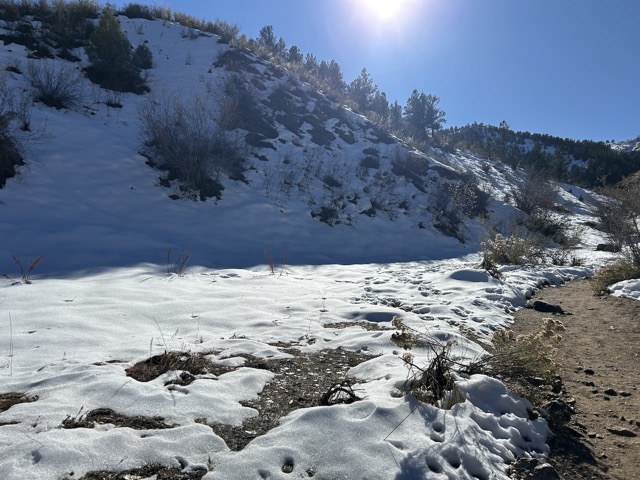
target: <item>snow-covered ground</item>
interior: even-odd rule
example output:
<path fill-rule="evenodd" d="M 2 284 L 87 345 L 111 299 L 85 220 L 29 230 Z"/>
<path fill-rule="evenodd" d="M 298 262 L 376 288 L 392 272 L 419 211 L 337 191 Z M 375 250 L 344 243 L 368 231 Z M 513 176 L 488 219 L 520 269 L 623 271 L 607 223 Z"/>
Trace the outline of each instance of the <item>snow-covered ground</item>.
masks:
<path fill-rule="evenodd" d="M 145 98 L 125 94 L 122 109 L 111 109 L 100 103 L 108 94 L 87 84 L 86 106 L 73 111 L 34 107 L 32 125 L 46 127 L 47 137 L 29 151 L 27 166 L 0 191 L 0 271 L 19 281 L 21 276 L 12 254 L 27 268 L 32 257 L 45 256 L 33 271 L 32 284 L 15 284 L 8 277 L 0 282 L 0 393 L 21 392 L 38 399 L 0 412 L 0 479 L 78 478 L 88 471 L 119 471 L 157 462 L 188 469 L 209 468 L 207 479 L 290 478 L 355 479 L 501 479 L 516 456 L 541 457 L 548 453 L 546 421 L 529 419 L 527 401 L 511 395 L 499 381 L 479 374 L 457 380 L 466 401 L 445 410 L 396 393 L 408 375 L 401 349 L 391 341 L 392 330 L 367 331 L 355 324 L 363 320 L 390 327 L 394 317 L 422 333 L 452 344 L 452 354 L 464 361 L 482 356 L 482 348 L 459 334 L 469 330 L 483 340 L 512 323 L 512 315 L 539 286 L 589 276 L 606 255 L 591 251 L 600 237 L 586 229 L 584 267 L 504 267 L 501 281 L 479 269 L 478 243 L 465 246 L 431 229 L 412 228 L 414 218 L 361 217 L 356 226 L 329 226 L 301 213 L 304 203 L 265 201 L 264 193 L 256 194 L 257 172 L 248 184 L 227 182 L 220 202 L 172 201 L 157 183 L 157 175 L 139 154 L 137 107 Z M 303 353 L 337 348 L 369 354 L 371 359 L 349 370 L 364 400 L 351 404 L 300 409 L 281 419 L 280 425 L 235 453 L 203 421 L 237 426 L 259 412 L 240 403 L 255 399 L 274 375 L 266 370 L 242 367 L 244 354 L 268 359 L 290 356 L 277 347 L 278 342 L 294 343 Z M 223 47 L 212 38 L 183 39 L 179 26 L 121 18 L 134 45 L 147 38 L 157 64 L 151 72 L 151 89 L 204 89 L 200 82 Z M 212 360 L 240 367 L 221 376 L 201 375 L 188 387 L 164 386 L 180 372 L 169 372 L 146 384 L 126 376 L 125 369 L 165 350 L 207 353 Z M 139 431 L 105 424 L 92 429 L 63 429 L 61 423 L 97 408 L 109 408 L 123 415 L 160 416 L 177 428 Z M 184 275 L 167 272 L 167 249 L 173 248 L 173 258 L 185 251 L 193 253 Z M 589 193 L 566 186 L 561 199 L 582 218 L 590 213 L 575 197 Z M 18 45 L 4 45 L 1 63 L 25 65 L 25 50 Z M 482 172 L 477 159 L 460 155 L 448 159 L 448 164 Z M 510 173 L 491 172 L 491 187 L 498 196 Z M 427 364 L 431 351 L 418 347 L 411 350 L 416 364 Z M 337 322 L 354 322 L 350 328 L 324 328 Z M 8 80 L 19 87 L 25 80 L 13 73 Z M 274 260 L 274 272 L 266 265 L 265 250 Z M 284 465 L 293 465 L 292 473 L 283 473 Z"/>

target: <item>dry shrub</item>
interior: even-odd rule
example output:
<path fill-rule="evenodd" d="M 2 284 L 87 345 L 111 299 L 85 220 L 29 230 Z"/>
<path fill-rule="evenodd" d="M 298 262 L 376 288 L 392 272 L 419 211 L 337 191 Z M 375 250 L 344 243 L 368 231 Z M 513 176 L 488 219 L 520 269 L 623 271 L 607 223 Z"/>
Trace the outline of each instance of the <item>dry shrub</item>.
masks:
<path fill-rule="evenodd" d="M 489 354 L 471 363 L 466 369 L 466 373 L 481 373 L 493 376 L 504 381 L 517 393 L 522 394 L 534 402 L 540 398 L 539 385 L 552 385 L 557 376 L 558 366 L 554 359 L 561 337 L 560 333 L 565 330 L 561 321 L 549 318 L 545 318 L 539 330 L 534 333 L 515 336 L 512 330 L 504 330 L 495 333 L 492 340 L 492 345 L 489 349 Z"/>
<path fill-rule="evenodd" d="M 76 69 L 65 65 L 56 66 L 54 63 L 48 62 L 43 63 L 43 60 L 29 62 L 26 75 L 28 79 L 35 91 L 34 99 L 48 106 L 59 109 L 68 108 L 72 108 L 80 103 L 84 94 L 82 84 L 82 78 Z"/>
<path fill-rule="evenodd" d="M 215 108 L 210 99 L 203 97 L 194 97 L 185 101 L 177 95 L 160 99 L 151 98 L 141 106 L 139 113 L 142 126 L 142 139 L 145 145 L 151 152 L 151 156 L 158 159 L 153 163 L 158 167 L 169 171 L 170 178 L 179 180 L 185 189 L 199 191 L 202 199 L 214 196 L 220 198 L 223 187 L 218 178 L 224 173 L 233 179 L 243 179 L 243 173 L 246 169 L 245 160 L 241 154 L 239 141 L 230 133 L 225 131 L 214 117 Z"/>
<path fill-rule="evenodd" d="M 391 338 L 393 342 L 407 350 L 417 346 L 430 349 L 434 357 L 427 366 L 419 366 L 414 361 L 414 356 L 407 351 L 402 358 L 409 370 L 407 379 L 399 390 L 399 394 L 410 394 L 421 401 L 447 409 L 464 400 L 461 394 L 456 387 L 453 372 L 459 372 L 463 365 L 451 356 L 451 350 L 453 342 L 444 342 L 436 338 L 417 331 L 406 325 L 400 317 L 394 317 L 391 324 L 400 331 L 393 334 Z"/>
<path fill-rule="evenodd" d="M 594 280 L 594 290 L 596 294 L 600 295 L 608 293 L 608 287 L 614 284 L 622 281 L 636 278 L 640 278 L 640 267 L 633 262 L 626 258 L 621 258 L 616 261 L 602 268 L 596 273 Z"/>
<path fill-rule="evenodd" d="M 501 234 L 496 234 L 493 240 L 489 240 L 481 244 L 483 249 L 483 260 L 481 266 L 496 277 L 497 269 L 498 264 L 519 265 L 530 263 L 539 264 L 543 256 L 543 248 L 531 237 L 524 237 L 516 232 L 512 235 L 506 237 Z"/>

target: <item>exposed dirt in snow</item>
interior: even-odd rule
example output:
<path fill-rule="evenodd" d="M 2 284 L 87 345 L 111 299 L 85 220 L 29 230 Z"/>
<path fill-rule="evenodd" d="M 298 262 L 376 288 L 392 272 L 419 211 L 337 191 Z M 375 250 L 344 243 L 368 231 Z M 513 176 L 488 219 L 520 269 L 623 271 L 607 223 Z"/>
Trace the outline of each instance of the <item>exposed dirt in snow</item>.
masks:
<path fill-rule="evenodd" d="M 210 425 L 214 432 L 222 438 L 230 449 L 236 451 L 241 450 L 253 439 L 278 426 L 280 418 L 297 409 L 314 406 L 347 403 L 358 400 L 357 387 L 351 388 L 355 382 L 347 377 L 347 371 L 352 367 L 372 358 L 371 355 L 346 351 L 341 349 L 325 350 L 315 353 L 302 353 L 294 349 L 287 349 L 287 353 L 294 354 L 292 358 L 278 360 L 264 359 L 249 356 L 243 366 L 269 370 L 276 374 L 273 380 L 267 384 L 257 400 L 243 403 L 257 410 L 257 415 L 245 421 L 241 427 L 217 424 Z M 198 419 L 202 423 L 207 423 L 206 419 Z"/>
<path fill-rule="evenodd" d="M 563 400 L 575 407 L 575 413 L 567 424 L 554 427 L 555 438 L 551 442 L 551 462 L 564 480 L 585 479 L 636 479 L 640 468 L 640 301 L 609 296 L 594 297 L 591 281 L 572 281 L 560 288 L 548 288 L 538 292 L 534 299 L 560 306 L 566 314 L 553 316 L 562 320 L 566 328 L 559 349 L 557 359 L 561 366 L 560 374 L 563 381 Z M 513 329 L 517 335 L 538 330 L 543 318 L 553 315 L 523 308 L 516 315 L 516 322 Z"/>

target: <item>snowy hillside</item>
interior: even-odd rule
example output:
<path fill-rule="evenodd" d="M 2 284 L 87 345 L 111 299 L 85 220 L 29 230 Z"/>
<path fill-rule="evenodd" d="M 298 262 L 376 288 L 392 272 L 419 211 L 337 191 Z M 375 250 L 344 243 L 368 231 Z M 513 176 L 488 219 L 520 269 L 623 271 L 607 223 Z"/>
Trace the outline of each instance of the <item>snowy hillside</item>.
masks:
<path fill-rule="evenodd" d="M 191 478 L 222 479 L 279 478 L 356 479 L 505 479 L 516 457 L 546 458 L 548 425 L 528 401 L 508 392 L 502 382 L 482 374 L 452 374 L 456 391 L 431 406 L 402 391 L 411 371 L 403 355 L 410 352 L 413 364 L 427 366 L 440 346 L 462 365 L 478 359 L 494 332 L 506 328 L 536 288 L 590 275 L 609 254 L 593 251 L 603 237 L 583 225 L 583 266 L 501 267 L 499 279 L 480 269 L 480 242 L 491 228 L 507 228 L 517 214 L 505 197 L 523 176 L 501 164 L 460 152 L 417 151 L 378 130 L 370 121 L 329 101 L 290 74 L 246 52 L 237 52 L 207 34 L 191 39 L 178 24 L 119 17 L 133 46 L 146 42 L 154 56 L 147 95 L 116 94 L 81 79 L 82 101 L 70 110 L 34 104 L 30 125 L 44 133 L 28 149 L 25 166 L 0 191 L 0 273 L 8 274 L 0 283 L 0 395 L 21 394 L 20 401 L 0 413 L 0 479 L 77 479 L 91 471 L 122 471 L 156 465 L 171 467 Z M 239 74 L 258 101 L 260 127 L 233 130 L 245 147 L 247 168 L 240 180 L 221 174 L 222 193 L 203 201 L 149 164 L 149 146 L 142 146 L 139 112 L 152 99 L 224 99 L 226 79 Z M 463 214 L 456 239 L 438 207 L 450 208 L 447 195 L 468 186 L 486 194 L 486 216 Z M 30 61 L 24 46 L 6 43 L 0 51 L 8 83 L 17 92 L 31 89 L 23 73 Z M 563 184 L 558 199 L 573 223 L 582 224 L 591 218 L 589 191 Z M 135 379 L 134 370 L 153 370 L 172 351 L 180 359 L 153 378 Z M 269 420 L 275 427 L 260 433 L 246 425 L 270 408 L 280 413 Z M 31 258 L 42 257 L 28 283 L 19 281 Z M 206 359 L 205 366 L 187 373 L 186 359 L 198 356 Z M 57 58 L 34 60 L 77 69 L 80 65 Z M 397 341 L 403 335 L 418 336 L 406 350 Z M 230 439 L 238 436 L 252 441 L 233 450 Z M 359 397 L 352 403 L 337 402 L 340 393 Z M 99 408 L 110 421 L 89 421 Z M 117 415 L 139 421 L 120 426 Z M 310 364 L 321 369 L 310 373 L 301 366 Z"/>
<path fill-rule="evenodd" d="M 302 83 L 297 86 L 288 74 L 259 60 L 243 67 L 245 81 L 263 85 L 253 90 L 264 116 L 271 121 L 271 139 L 239 128 L 236 135 L 250 137 L 257 146 L 246 145 L 249 164 L 245 182 L 221 178 L 224 189 L 220 201 L 196 202 L 168 198 L 181 193 L 175 182 L 168 188 L 158 187 L 164 172 L 151 169 L 139 153 L 143 151 L 138 109 L 150 99 L 178 96 L 185 99 L 224 96 L 224 79 L 235 72 L 214 65 L 229 46 L 217 43 L 213 36 L 183 37 L 183 27 L 165 22 L 120 18 L 133 46 L 146 41 L 153 54 L 155 68 L 149 69 L 151 94 L 142 96 L 105 91 L 82 78 L 83 102 L 71 110 L 56 110 L 37 103 L 32 112 L 32 126 L 45 129 L 45 137 L 30 148 L 27 168 L 0 193 L 4 205 L 2 221 L 5 228 L 22 232 L 19 236 L 7 234 L 0 248 L 0 257 L 42 255 L 46 257 L 39 270 L 53 272 L 80 268 L 130 265 L 144 262 L 163 263 L 168 247 L 193 251 L 193 262 L 208 266 L 249 266 L 265 263 L 264 250 L 278 257 L 286 252 L 290 264 L 383 262 L 445 258 L 475 252 L 482 232 L 476 220 L 462 218 L 461 236 L 467 244 L 452 240 L 437 229 L 433 205 L 443 182 L 459 182 L 471 171 L 478 186 L 490 196 L 488 206 L 502 217 L 516 214 L 502 203 L 511 183 L 517 181 L 506 167 L 482 168 L 478 159 L 433 150 L 425 155 L 382 135 L 365 119 L 331 103 Z M 25 70 L 29 62 L 24 47 L 10 43 L 2 48 L 3 64 Z M 7 71 L 8 83 L 18 89 L 30 89 L 24 75 Z M 78 65 L 58 59 L 36 61 L 57 64 L 77 69 Z M 292 110 L 304 109 L 304 115 L 294 116 Z M 189 229 L 178 227 L 188 217 Z M 91 255 L 98 248 L 102 253 L 97 259 Z M 287 119 L 299 126 L 286 127 Z"/>

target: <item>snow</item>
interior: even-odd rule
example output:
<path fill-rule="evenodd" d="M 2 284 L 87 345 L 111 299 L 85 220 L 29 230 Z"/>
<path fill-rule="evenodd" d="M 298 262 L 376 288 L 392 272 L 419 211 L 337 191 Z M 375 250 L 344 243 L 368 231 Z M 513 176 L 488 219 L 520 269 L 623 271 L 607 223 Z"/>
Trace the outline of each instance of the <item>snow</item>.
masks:
<path fill-rule="evenodd" d="M 447 410 L 396 393 L 408 376 L 402 352 L 391 340 L 392 330 L 366 331 L 354 323 L 363 320 L 390 327 L 395 316 L 420 333 L 451 344 L 451 354 L 466 362 L 485 353 L 481 346 L 460 335 L 464 329 L 484 340 L 513 322 L 513 313 L 540 287 L 590 275 L 607 254 L 590 252 L 584 267 L 503 267 L 500 280 L 479 269 L 478 243 L 463 245 L 432 230 L 414 228 L 416 216 L 359 218 L 356 225 L 328 226 L 307 215 L 302 193 L 267 201 L 259 188 L 227 181 L 222 201 L 170 200 L 139 152 L 137 110 L 144 97 L 122 95 L 123 109 L 109 109 L 101 102 L 108 94 L 86 83 L 86 105 L 73 111 L 34 107 L 32 124 L 46 126 L 47 137 L 29 151 L 28 166 L 0 192 L 0 269 L 20 281 L 13 254 L 28 268 L 30 258 L 43 255 L 28 284 L 0 283 L 0 392 L 21 392 L 38 398 L 0 413 L 0 479 L 58 479 L 97 470 L 121 471 L 155 462 L 188 469 L 209 469 L 205 479 L 290 478 L 378 479 L 507 479 L 506 469 L 516 456 L 540 457 L 548 454 L 546 421 L 529 419 L 529 402 L 508 392 L 502 382 L 479 374 L 455 380 L 464 401 Z M 372 358 L 350 370 L 364 399 L 352 404 L 299 409 L 282 418 L 278 426 L 235 453 L 206 425 L 195 419 L 237 426 L 259 412 L 242 404 L 256 398 L 275 374 L 244 366 L 243 354 L 269 359 L 290 356 L 275 346 L 279 342 L 292 343 L 304 353 L 337 348 L 369 354 Z M 211 38 L 183 39 L 176 24 L 120 18 L 134 45 L 148 39 L 156 64 L 150 75 L 152 91 L 203 93 L 222 79 L 223 72 L 210 67 L 224 47 Z M 164 385 L 180 373 L 173 371 L 147 383 L 126 376 L 127 367 L 165 351 L 201 352 L 216 362 L 238 367 L 222 375 L 200 375 L 188 386 Z M 96 428 L 63 429 L 61 423 L 97 408 L 110 408 L 123 415 L 161 416 L 177 427 L 164 430 L 136 430 L 104 424 Z M 435 152 L 432 164 L 447 169 L 481 170 L 474 158 Z M 167 271 L 167 248 L 194 253 L 183 277 Z M 3 63 L 25 63 L 24 48 L 5 44 L 0 52 Z M 484 177 L 493 192 L 508 192 L 509 172 Z M 427 364 L 433 354 L 428 348 L 412 349 L 416 364 Z M 585 232 L 586 245 L 596 244 L 596 234 Z M 25 80 L 13 73 L 8 80 L 17 87 Z M 346 321 L 355 325 L 342 329 L 325 326 Z M 265 250 L 274 260 L 274 272 L 265 263 Z M 344 157 L 363 149 L 360 139 Z M 504 212 L 508 207 L 495 199 L 493 209 Z M 284 464 L 292 465 L 294 477 L 282 471 Z M 250 183 L 262 182 L 256 171 Z M 622 286 L 624 293 L 640 289 Z"/>
<path fill-rule="evenodd" d="M 613 295 L 621 297 L 628 298 L 636 299 L 640 300 L 640 279 L 633 279 L 620 282 L 610 286 L 609 290 Z"/>

